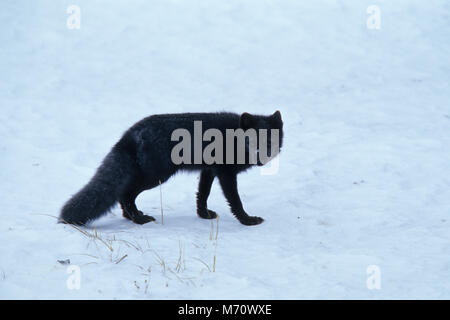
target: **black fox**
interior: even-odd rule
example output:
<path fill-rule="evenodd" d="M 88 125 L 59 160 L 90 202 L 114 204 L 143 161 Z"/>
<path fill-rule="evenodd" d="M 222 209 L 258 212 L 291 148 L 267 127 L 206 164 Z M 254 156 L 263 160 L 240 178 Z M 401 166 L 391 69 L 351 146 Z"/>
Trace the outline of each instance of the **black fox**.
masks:
<path fill-rule="evenodd" d="M 179 170 L 200 171 L 200 178 L 197 196 L 197 213 L 200 218 L 211 219 L 217 216 L 215 212 L 207 208 L 207 201 L 214 178 L 218 178 L 222 189 L 233 214 L 243 225 L 256 225 L 263 222 L 262 218 L 248 215 L 244 209 L 239 196 L 237 186 L 237 174 L 246 170 L 255 164 L 250 162 L 250 150 L 245 148 L 245 163 L 234 161 L 231 165 L 227 162 L 208 164 L 204 161 L 176 164 L 171 159 L 171 152 L 178 142 L 171 139 L 172 133 L 177 129 L 186 129 L 192 136 L 194 132 L 194 121 L 201 121 L 203 130 L 212 128 L 220 131 L 225 137 L 227 129 L 268 129 L 266 130 L 278 129 L 278 144 L 281 149 L 283 134 L 283 124 L 280 112 L 276 111 L 272 116 L 252 115 L 246 112 L 241 115 L 233 113 L 190 113 L 153 115 L 143 119 L 128 129 L 107 155 L 90 182 L 70 199 L 63 207 L 60 214 L 59 222 L 81 225 L 85 224 L 107 213 L 115 203 L 120 202 L 124 217 L 138 224 L 142 224 L 156 220 L 152 217 L 144 214 L 138 210 L 135 204 L 135 200 L 142 191 L 153 188 L 166 181 Z M 228 149 L 224 147 L 225 157 Z M 263 165 L 258 159 L 257 165 Z M 205 147 L 204 141 L 201 147 Z M 236 151 L 234 155 L 236 161 Z"/>

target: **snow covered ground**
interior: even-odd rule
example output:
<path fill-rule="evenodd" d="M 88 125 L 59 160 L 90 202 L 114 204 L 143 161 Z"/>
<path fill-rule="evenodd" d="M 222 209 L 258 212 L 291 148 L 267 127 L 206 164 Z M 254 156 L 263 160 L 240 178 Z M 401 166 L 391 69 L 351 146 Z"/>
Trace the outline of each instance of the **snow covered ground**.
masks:
<path fill-rule="evenodd" d="M 0 183 L 1 203 L 0 238 L 0 298 L 117 299 L 293 299 L 340 298 L 383 299 L 450 298 L 450 3 L 445 0 L 346 1 L 168 0 L 99 1 L 95 0 L 3 0 L 0 6 Z M 62 204 L 88 181 L 107 152 L 129 126 L 147 115 L 167 112 L 228 111 L 268 114 L 281 109 L 285 124 L 285 141 L 278 174 L 264 177 L 257 168 L 239 176 L 241 198 L 248 213 L 266 218 L 263 225 L 244 227 L 231 215 L 216 181 L 208 205 L 220 214 L 219 225 L 195 217 L 196 174 L 179 174 L 161 187 L 165 222 L 161 223 L 159 188 L 147 191 L 138 198 L 138 207 L 158 220 L 140 227 L 122 218 L 119 208 L 81 231 L 55 222 Z M 74 3 L 81 8 L 81 29 L 67 28 L 67 8 Z M 378 5 L 381 13 L 381 29 L 367 29 L 368 5 Z M 71 269 L 57 261 L 66 259 L 79 268 Z M 380 284 L 380 289 L 368 289 L 368 279 Z M 75 279 L 79 269 L 80 288 L 71 289 Z"/>

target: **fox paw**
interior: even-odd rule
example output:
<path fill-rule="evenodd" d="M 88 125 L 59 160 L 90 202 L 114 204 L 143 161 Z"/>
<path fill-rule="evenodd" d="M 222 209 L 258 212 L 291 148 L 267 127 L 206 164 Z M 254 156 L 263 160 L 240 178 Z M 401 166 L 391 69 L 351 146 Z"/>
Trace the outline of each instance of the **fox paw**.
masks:
<path fill-rule="evenodd" d="M 134 223 L 142 225 L 143 224 L 150 222 L 155 221 L 155 218 L 151 216 L 145 215 L 142 211 L 138 210 L 137 212 L 131 213 L 125 210 L 123 210 L 123 216 L 128 219 L 134 222 Z"/>
<path fill-rule="evenodd" d="M 217 213 L 211 210 L 207 209 L 202 209 L 204 210 L 198 210 L 197 213 L 200 218 L 207 219 L 213 219 L 217 218 Z"/>
<path fill-rule="evenodd" d="M 261 224 L 264 220 L 263 218 L 255 216 L 249 216 L 239 220 L 241 223 L 248 226 Z"/>
<path fill-rule="evenodd" d="M 132 220 L 134 223 L 142 225 L 143 224 L 150 222 L 155 221 L 155 218 L 151 216 L 142 214 L 143 215 L 139 215 L 133 218 Z"/>

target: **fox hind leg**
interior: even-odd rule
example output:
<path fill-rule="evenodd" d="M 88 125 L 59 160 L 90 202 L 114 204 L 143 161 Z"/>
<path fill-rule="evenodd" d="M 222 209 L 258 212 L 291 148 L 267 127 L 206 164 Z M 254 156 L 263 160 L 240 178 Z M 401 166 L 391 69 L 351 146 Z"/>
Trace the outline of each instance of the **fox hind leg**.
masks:
<path fill-rule="evenodd" d="M 135 201 L 137 197 L 141 192 L 146 189 L 136 183 L 128 187 L 127 190 L 122 196 L 120 200 L 120 204 L 123 212 L 123 216 L 137 224 L 144 224 L 155 220 L 155 218 L 149 215 L 145 215 L 142 211 L 138 210 L 136 206 Z"/>
<path fill-rule="evenodd" d="M 207 208 L 207 200 L 209 196 L 211 189 L 212 184 L 214 180 L 214 176 L 211 170 L 206 169 L 201 171 L 200 178 L 197 195 L 197 214 L 200 218 L 207 219 L 213 219 L 217 217 L 217 213 Z"/>
<path fill-rule="evenodd" d="M 123 216 L 137 224 L 144 224 L 153 221 L 155 221 L 155 218 L 151 216 L 147 215 L 146 215 L 141 211 L 137 209 L 134 200 L 130 200 L 133 198 L 124 198 L 120 203 L 123 212 Z"/>

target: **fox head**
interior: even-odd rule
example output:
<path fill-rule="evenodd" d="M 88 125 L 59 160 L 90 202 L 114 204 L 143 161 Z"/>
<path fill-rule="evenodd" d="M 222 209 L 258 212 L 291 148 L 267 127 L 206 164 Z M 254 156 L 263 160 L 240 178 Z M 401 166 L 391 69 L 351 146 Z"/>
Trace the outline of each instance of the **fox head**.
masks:
<path fill-rule="evenodd" d="M 280 111 L 276 110 L 271 116 L 254 115 L 244 112 L 240 117 L 240 127 L 245 131 L 253 128 L 256 132 L 256 139 L 251 137 L 255 137 L 250 135 L 246 137 L 245 147 L 249 157 L 253 156 L 256 157 L 256 164 L 262 166 L 278 155 L 281 149 L 283 140 L 283 123 Z"/>

